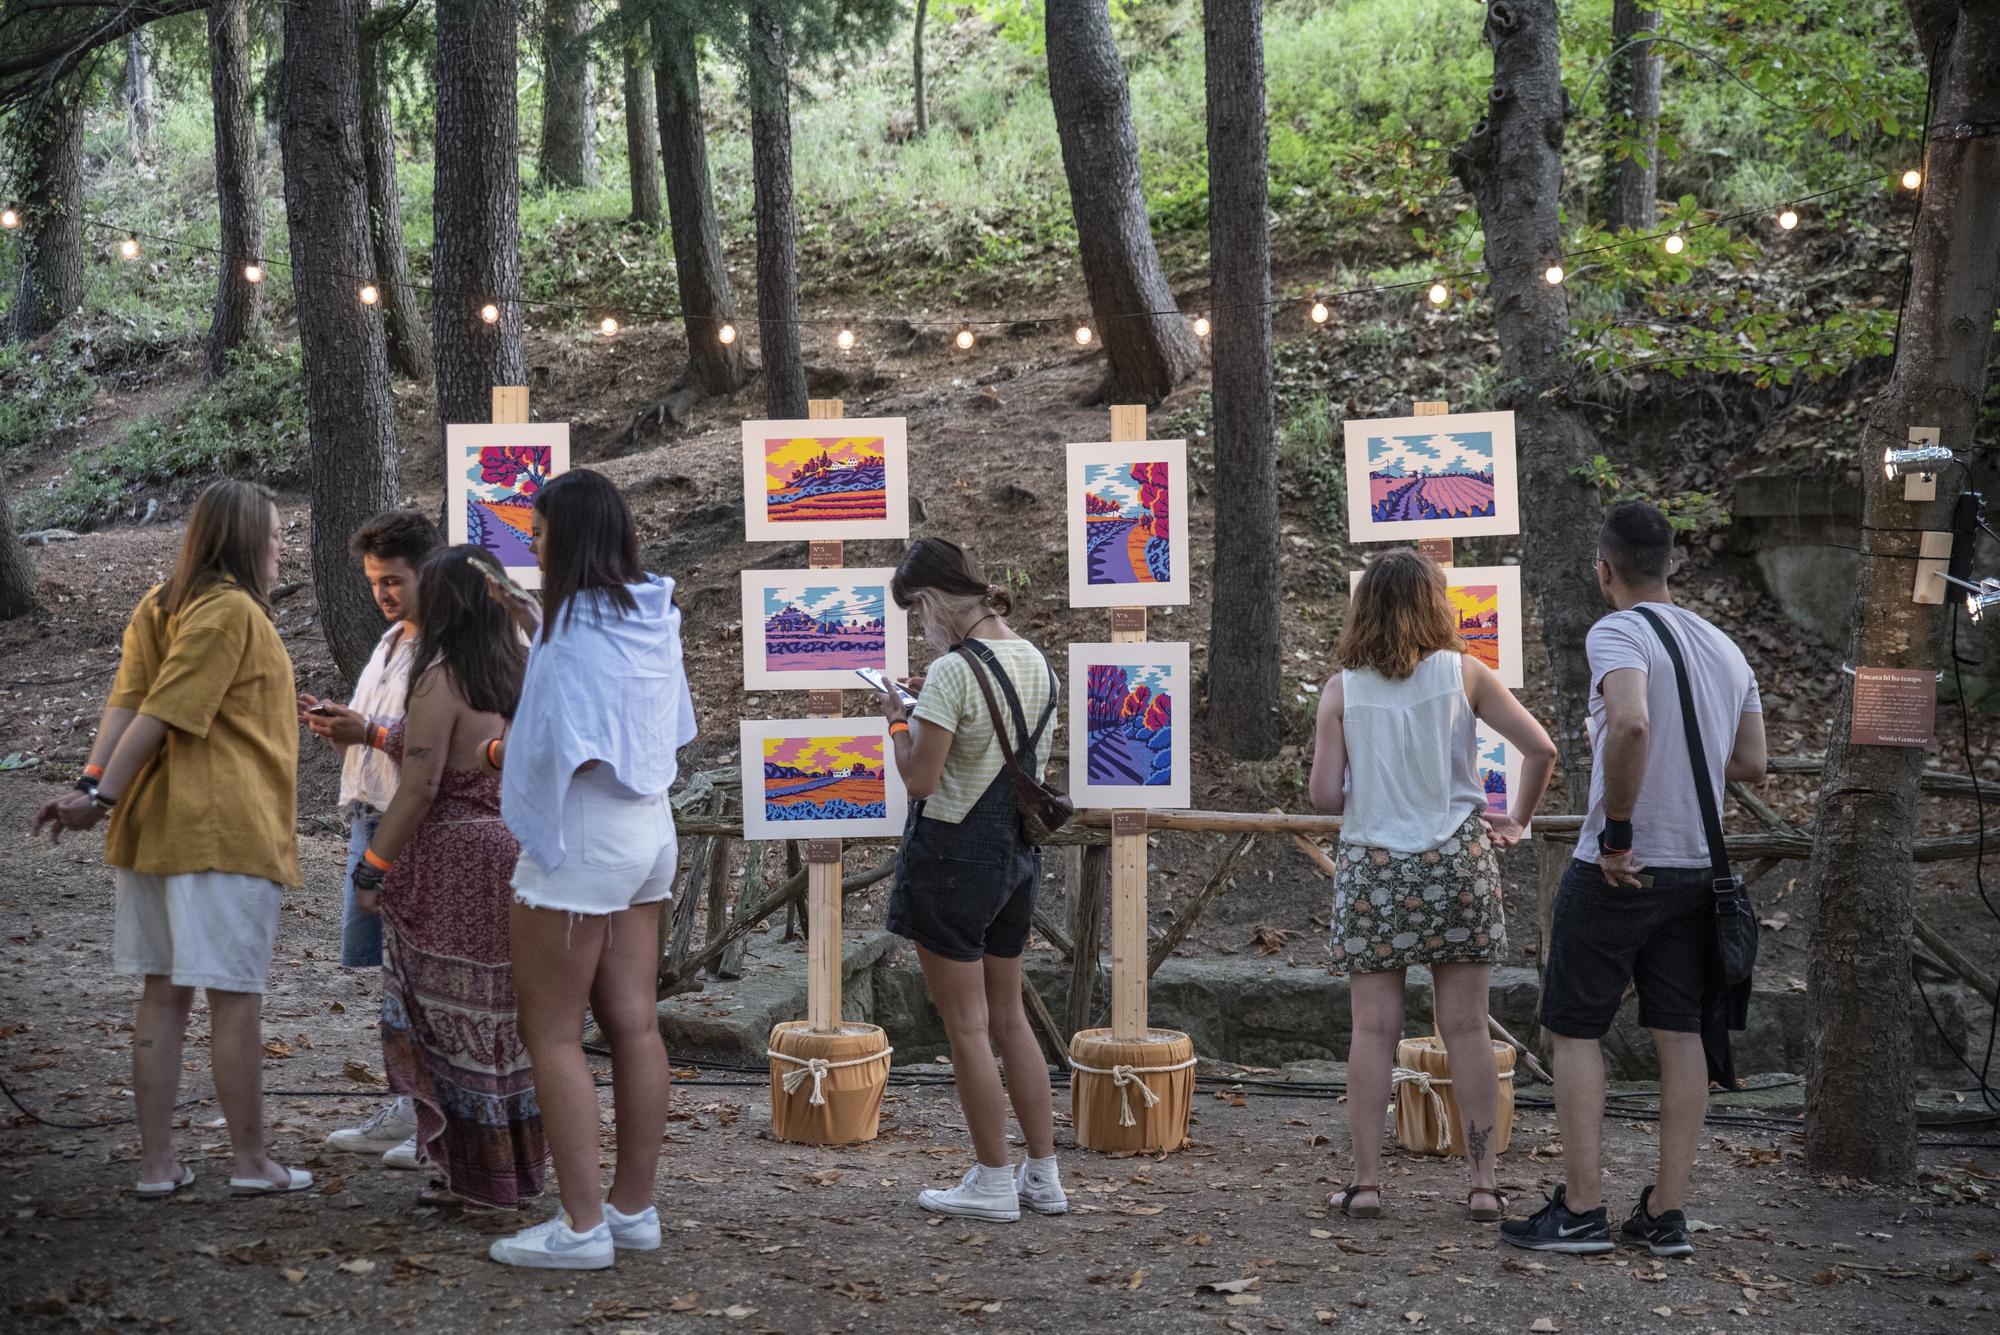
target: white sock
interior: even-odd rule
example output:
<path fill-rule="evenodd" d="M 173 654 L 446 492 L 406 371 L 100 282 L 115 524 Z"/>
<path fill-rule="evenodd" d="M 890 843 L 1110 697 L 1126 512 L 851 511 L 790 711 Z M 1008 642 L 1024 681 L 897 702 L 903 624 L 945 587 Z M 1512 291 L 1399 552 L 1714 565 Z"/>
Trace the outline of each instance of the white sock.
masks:
<path fill-rule="evenodd" d="M 647 1212 L 643 1210 L 629 1214 L 618 1209 L 607 1200 L 603 1205 L 603 1209 L 608 1218 L 614 1216 L 620 1220 L 635 1220 L 640 1218 Z"/>
<path fill-rule="evenodd" d="M 1044 1179 L 1053 1182 L 1059 1180 L 1059 1173 L 1056 1155 L 1052 1154 L 1045 1157 L 1029 1157 L 1024 1161 L 1027 1175 Z"/>
<path fill-rule="evenodd" d="M 980 1164 L 976 1185 L 982 1189 L 996 1191 L 1004 1189 L 1012 1191 L 1014 1176 L 1011 1164 L 996 1167 Z"/>

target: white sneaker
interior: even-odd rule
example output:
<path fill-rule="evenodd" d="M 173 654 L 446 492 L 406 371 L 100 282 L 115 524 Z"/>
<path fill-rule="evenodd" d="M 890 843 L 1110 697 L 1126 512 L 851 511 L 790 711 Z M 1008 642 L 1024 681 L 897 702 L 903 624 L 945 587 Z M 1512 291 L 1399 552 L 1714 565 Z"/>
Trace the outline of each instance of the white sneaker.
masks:
<path fill-rule="evenodd" d="M 519 1267 L 582 1270 L 608 1269 L 614 1263 L 614 1242 L 609 1222 L 602 1222 L 590 1232 L 578 1232 L 569 1227 L 567 1213 L 560 1213 L 554 1218 L 492 1243 L 489 1249 L 489 1257 L 498 1263 Z"/>
<path fill-rule="evenodd" d="M 407 1170 L 417 1170 L 421 1165 L 416 1135 L 413 1134 L 385 1152 L 382 1156 L 382 1163 L 389 1168 Z"/>
<path fill-rule="evenodd" d="M 380 1154 L 400 1144 L 417 1131 L 417 1120 L 412 1099 L 398 1098 L 378 1110 L 358 1126 L 336 1130 L 327 1136 L 325 1143 L 330 1149 L 346 1152 Z"/>
<path fill-rule="evenodd" d="M 1015 1188 L 1019 1201 L 1035 1212 L 1046 1215 L 1067 1214 L 1069 1206 L 1058 1176 L 1052 1173 L 1031 1172 L 1025 1161 L 1015 1168 Z"/>
<path fill-rule="evenodd" d="M 1012 1170 L 1005 1168 L 988 1169 L 976 1163 L 964 1176 L 959 1186 L 945 1190 L 927 1189 L 920 1193 L 918 1203 L 922 1209 L 933 1213 L 1003 1222 L 1018 1221 L 1020 1210 Z M 989 1175 L 1000 1175 L 1000 1181 L 994 1183 Z"/>
<path fill-rule="evenodd" d="M 657 1208 L 650 1206 L 642 1212 L 628 1215 L 618 1210 L 607 1201 L 603 1207 L 605 1222 L 609 1226 L 614 1247 L 623 1250 L 654 1250 L 661 1246 L 662 1236 Z"/>

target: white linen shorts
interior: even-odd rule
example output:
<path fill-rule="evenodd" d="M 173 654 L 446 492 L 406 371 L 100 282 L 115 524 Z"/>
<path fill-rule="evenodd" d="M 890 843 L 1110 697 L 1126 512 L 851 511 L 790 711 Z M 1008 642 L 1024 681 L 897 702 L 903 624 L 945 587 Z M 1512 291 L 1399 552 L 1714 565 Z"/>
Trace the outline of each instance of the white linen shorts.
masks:
<path fill-rule="evenodd" d="M 636 795 L 602 767 L 574 776 L 565 795 L 562 818 L 564 860 L 552 871 L 544 871 L 525 851 L 520 855 L 511 882 L 515 900 L 524 906 L 598 917 L 669 899 L 677 866 L 678 844 L 670 805 L 666 794 Z"/>
<path fill-rule="evenodd" d="M 113 949 L 115 970 L 122 974 L 167 976 L 175 986 L 264 994 L 276 940 L 283 887 L 251 875 L 211 871 L 167 875 L 140 873 L 120 868 L 115 869 L 117 900 Z"/>

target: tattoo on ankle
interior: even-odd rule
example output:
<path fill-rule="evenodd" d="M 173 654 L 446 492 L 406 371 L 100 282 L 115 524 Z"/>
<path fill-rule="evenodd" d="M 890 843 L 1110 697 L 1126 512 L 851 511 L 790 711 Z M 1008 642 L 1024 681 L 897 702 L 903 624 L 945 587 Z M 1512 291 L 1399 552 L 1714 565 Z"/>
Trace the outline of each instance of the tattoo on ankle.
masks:
<path fill-rule="evenodd" d="M 1492 1131 L 1491 1127 L 1482 1128 L 1474 1124 L 1469 1124 L 1467 1128 L 1469 1162 L 1475 1168 L 1483 1164 L 1489 1139 Z"/>

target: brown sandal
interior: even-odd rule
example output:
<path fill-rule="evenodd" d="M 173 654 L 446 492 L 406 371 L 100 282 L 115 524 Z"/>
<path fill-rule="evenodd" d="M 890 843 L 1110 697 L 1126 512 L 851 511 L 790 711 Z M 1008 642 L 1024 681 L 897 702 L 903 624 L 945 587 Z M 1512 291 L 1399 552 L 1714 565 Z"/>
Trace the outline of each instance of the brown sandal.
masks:
<path fill-rule="evenodd" d="M 1468 1193 L 1467 1206 L 1469 1217 L 1474 1222 L 1489 1223 L 1498 1222 L 1504 1218 L 1508 1204 L 1506 1196 L 1496 1188 L 1474 1188 Z M 1474 1199 L 1482 1195 L 1491 1196 L 1496 1203 L 1495 1207 L 1487 1209 L 1479 1208 L 1473 1204 Z"/>
<path fill-rule="evenodd" d="M 1381 1218 L 1382 1210 L 1379 1201 L 1381 1192 L 1379 1186 L 1371 1184 L 1349 1184 L 1342 1191 L 1328 1195 L 1328 1206 L 1337 1206 L 1344 1217 L 1363 1219 Z M 1366 1206 L 1351 1206 L 1352 1199 L 1361 1192 L 1375 1192 L 1378 1198 L 1378 1204 Z"/>

